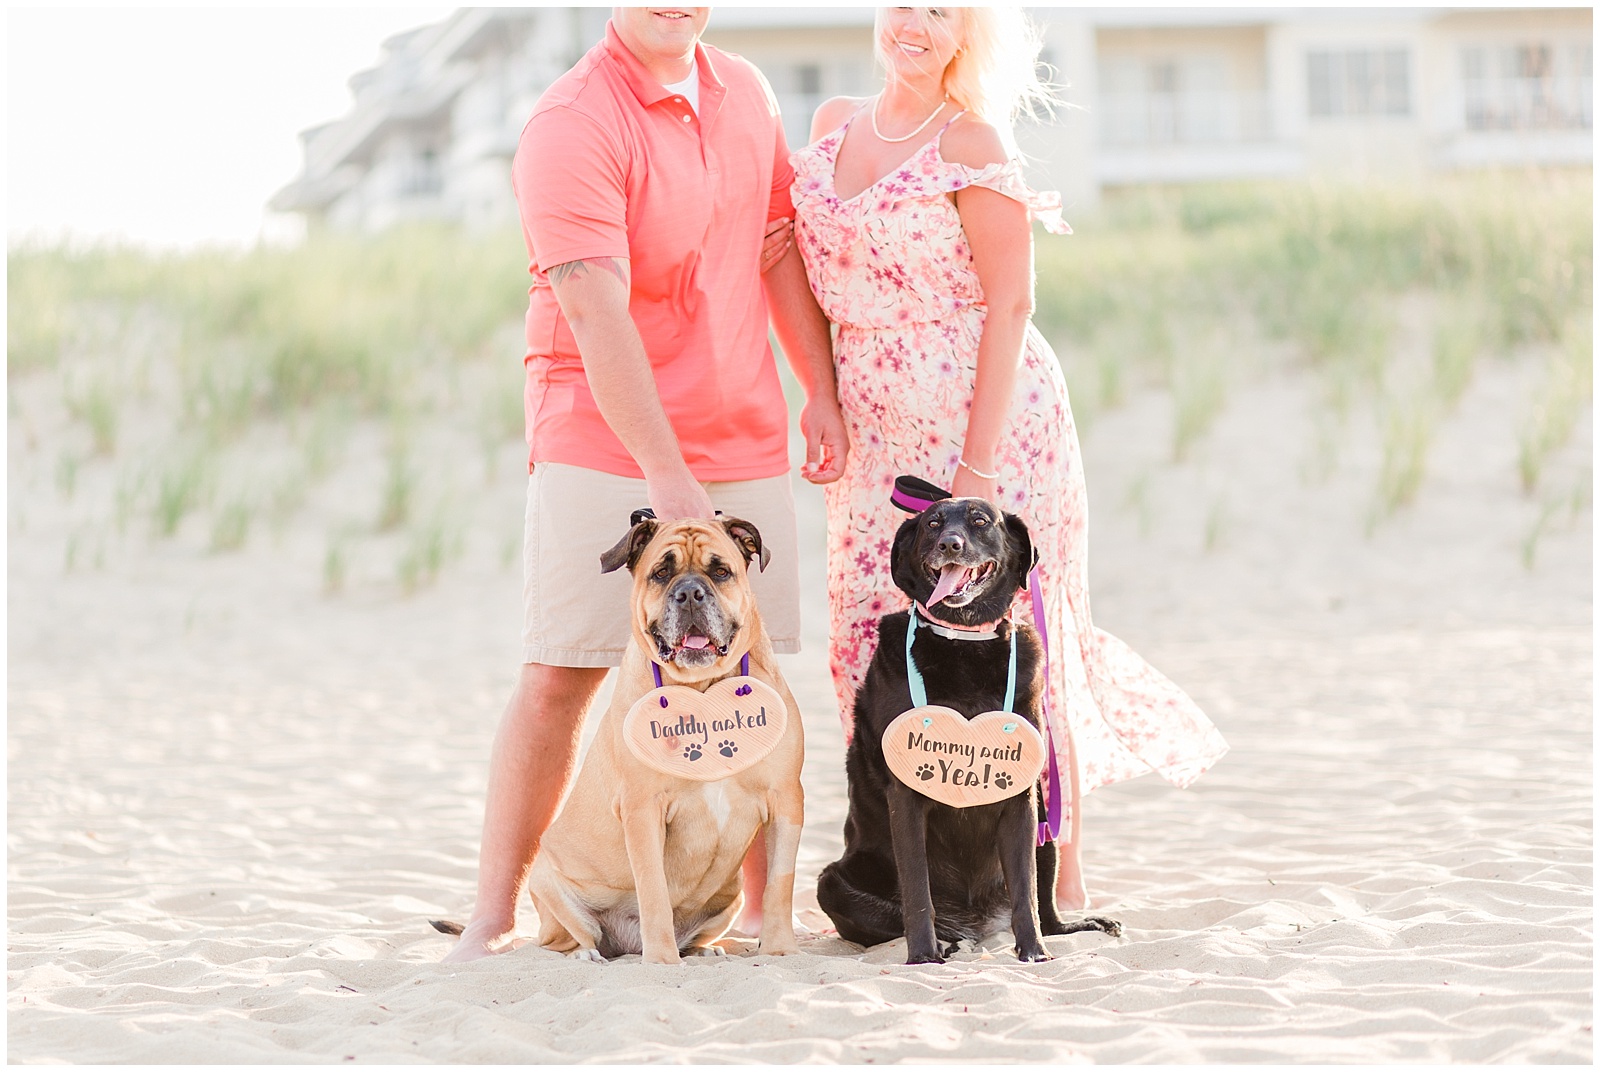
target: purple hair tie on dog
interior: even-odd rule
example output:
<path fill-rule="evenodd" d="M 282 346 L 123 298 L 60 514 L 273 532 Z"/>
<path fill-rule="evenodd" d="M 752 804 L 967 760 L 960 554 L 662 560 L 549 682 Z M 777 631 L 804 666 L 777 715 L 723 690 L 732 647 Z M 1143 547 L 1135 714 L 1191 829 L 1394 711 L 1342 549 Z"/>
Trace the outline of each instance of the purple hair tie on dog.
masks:
<path fill-rule="evenodd" d="M 895 480 L 890 498 L 893 505 L 911 514 L 921 513 L 935 502 L 950 498 L 950 492 L 918 477 L 903 474 Z"/>

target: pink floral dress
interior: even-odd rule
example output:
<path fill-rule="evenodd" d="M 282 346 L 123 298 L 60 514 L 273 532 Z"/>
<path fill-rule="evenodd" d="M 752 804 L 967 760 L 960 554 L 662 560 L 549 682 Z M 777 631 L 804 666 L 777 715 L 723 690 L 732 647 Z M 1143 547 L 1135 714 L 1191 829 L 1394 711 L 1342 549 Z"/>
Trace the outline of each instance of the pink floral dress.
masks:
<path fill-rule="evenodd" d="M 1059 215 L 1059 195 L 1031 192 L 1016 161 L 977 169 L 942 159 L 937 135 L 895 170 L 853 198 L 841 200 L 834 188 L 835 159 L 848 124 L 793 154 L 795 232 L 813 290 L 826 316 L 838 327 L 835 345 L 838 390 L 851 445 L 843 478 L 826 487 L 831 667 L 847 739 L 851 732 L 854 697 L 873 653 L 879 617 L 909 606 L 888 573 L 892 538 L 906 515 L 889 502 L 897 475 L 916 475 L 948 488 L 955 472 L 974 391 L 976 356 L 987 308 L 957 210 L 948 194 L 973 184 L 1019 200 L 1053 233 L 1071 233 Z M 1226 741 L 1192 699 L 1123 643 L 1092 624 L 1087 586 L 1087 498 L 1078 442 L 1061 369 L 1049 345 L 1030 324 L 1004 435 L 997 452 L 1000 505 L 1025 519 L 1038 550 L 1051 648 L 1049 688 L 1062 773 L 1069 771 L 1068 728 L 1075 744 L 1080 793 L 1154 770 L 1175 785 L 1187 786 L 1225 754 Z M 1023 621 L 1028 613 L 1025 596 L 1013 612 Z"/>

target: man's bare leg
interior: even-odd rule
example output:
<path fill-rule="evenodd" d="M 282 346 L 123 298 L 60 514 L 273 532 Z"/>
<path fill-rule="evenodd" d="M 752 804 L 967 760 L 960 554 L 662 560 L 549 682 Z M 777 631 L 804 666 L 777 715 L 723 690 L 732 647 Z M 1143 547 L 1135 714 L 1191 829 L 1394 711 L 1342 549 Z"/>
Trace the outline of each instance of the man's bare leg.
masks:
<path fill-rule="evenodd" d="M 767 862 L 764 830 L 759 830 L 742 864 L 742 881 L 744 900 L 740 915 L 734 926 L 739 931 L 752 937 L 760 936 L 763 916 L 762 909 L 767 873 Z"/>
<path fill-rule="evenodd" d="M 476 901 L 472 915 L 457 945 L 442 959 L 445 963 L 477 959 L 505 949 L 514 930 L 517 906 L 542 835 L 549 826 L 574 773 L 584 717 L 607 671 L 603 668 L 575 668 L 526 663 L 500 722 L 492 748 L 484 822 L 482 831 Z"/>

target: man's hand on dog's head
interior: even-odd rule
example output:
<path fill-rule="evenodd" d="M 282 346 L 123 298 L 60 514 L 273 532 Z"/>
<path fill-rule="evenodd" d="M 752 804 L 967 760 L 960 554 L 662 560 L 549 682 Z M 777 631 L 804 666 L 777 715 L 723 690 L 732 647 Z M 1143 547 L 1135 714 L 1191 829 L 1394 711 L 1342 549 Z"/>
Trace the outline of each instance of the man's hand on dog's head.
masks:
<path fill-rule="evenodd" d="M 712 518 L 715 512 L 708 495 L 700 484 L 684 467 L 682 471 L 646 478 L 648 498 L 657 520 L 664 522 L 694 518 Z"/>

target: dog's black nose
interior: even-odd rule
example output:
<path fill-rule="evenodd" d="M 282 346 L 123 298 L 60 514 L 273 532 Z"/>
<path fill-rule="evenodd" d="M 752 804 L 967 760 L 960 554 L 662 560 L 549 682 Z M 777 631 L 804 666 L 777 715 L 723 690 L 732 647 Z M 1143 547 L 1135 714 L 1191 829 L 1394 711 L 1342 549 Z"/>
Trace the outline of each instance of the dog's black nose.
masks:
<path fill-rule="evenodd" d="M 942 531 L 936 548 L 942 552 L 958 554 L 964 549 L 964 540 L 960 534 L 947 529 Z"/>
<path fill-rule="evenodd" d="M 668 594 L 668 599 L 680 605 L 685 604 L 691 600 L 697 603 L 704 602 L 711 594 L 709 585 L 699 577 L 682 577 L 673 585 Z"/>

